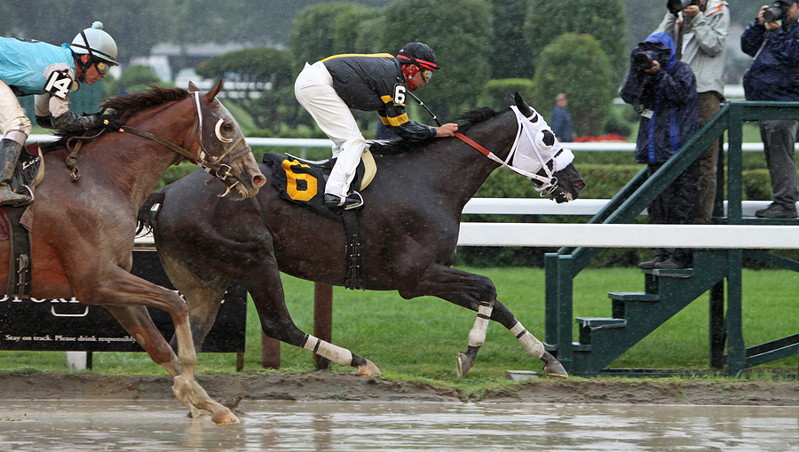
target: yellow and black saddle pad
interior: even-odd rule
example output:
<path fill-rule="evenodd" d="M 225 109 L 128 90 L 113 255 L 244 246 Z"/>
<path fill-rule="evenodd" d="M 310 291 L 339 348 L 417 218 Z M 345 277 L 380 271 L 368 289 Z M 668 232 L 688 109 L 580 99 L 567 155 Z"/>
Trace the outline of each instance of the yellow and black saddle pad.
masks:
<path fill-rule="evenodd" d="M 342 223 L 341 212 L 332 210 L 323 205 L 323 201 L 325 185 L 336 159 L 320 161 L 309 161 L 288 154 L 284 156 L 270 153 L 266 153 L 263 158 L 263 163 L 270 167 L 272 172 L 271 183 L 283 199 L 306 207 L 321 215 Z M 375 177 L 377 171 L 375 161 L 371 153 L 366 149 L 358 166 L 352 187 L 359 191 L 363 191 Z"/>

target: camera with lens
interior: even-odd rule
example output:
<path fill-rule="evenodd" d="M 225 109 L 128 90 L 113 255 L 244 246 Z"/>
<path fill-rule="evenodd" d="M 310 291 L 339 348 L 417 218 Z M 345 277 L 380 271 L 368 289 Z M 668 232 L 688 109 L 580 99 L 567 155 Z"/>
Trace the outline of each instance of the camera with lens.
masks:
<path fill-rule="evenodd" d="M 699 0 L 667 0 L 667 8 L 669 12 L 676 15 L 677 14 L 684 9 L 689 6 L 695 5 L 699 6 Z"/>
<path fill-rule="evenodd" d="M 785 3 L 781 1 L 775 1 L 768 7 L 763 11 L 763 18 L 765 22 L 772 22 L 784 19 L 790 6 Z"/>
<path fill-rule="evenodd" d="M 654 61 L 659 60 L 658 52 L 651 50 L 641 50 L 632 54 L 631 62 L 631 66 L 634 71 L 638 72 L 642 72 L 652 68 L 654 65 Z"/>

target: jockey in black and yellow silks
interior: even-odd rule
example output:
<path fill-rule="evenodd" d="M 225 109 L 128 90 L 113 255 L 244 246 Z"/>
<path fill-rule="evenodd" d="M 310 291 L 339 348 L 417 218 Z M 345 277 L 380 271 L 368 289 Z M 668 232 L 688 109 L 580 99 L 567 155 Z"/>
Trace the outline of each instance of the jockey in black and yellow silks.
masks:
<path fill-rule="evenodd" d="M 295 83 L 295 94 L 299 102 L 311 115 L 317 124 L 333 142 L 333 155 L 337 160 L 325 188 L 325 204 L 329 207 L 359 208 L 364 204 L 358 192 L 350 193 L 350 186 L 366 142 L 349 108 L 367 111 L 377 111 L 383 123 L 403 139 L 417 141 L 438 137 L 452 136 L 457 129 L 457 124 L 450 123 L 437 127 L 432 127 L 410 120 L 406 112 L 406 91 L 420 88 L 428 83 L 434 70 L 439 68 L 434 52 L 426 44 L 415 42 L 406 45 L 396 57 L 389 54 L 347 54 L 331 56 L 313 64 L 306 64 Z"/>

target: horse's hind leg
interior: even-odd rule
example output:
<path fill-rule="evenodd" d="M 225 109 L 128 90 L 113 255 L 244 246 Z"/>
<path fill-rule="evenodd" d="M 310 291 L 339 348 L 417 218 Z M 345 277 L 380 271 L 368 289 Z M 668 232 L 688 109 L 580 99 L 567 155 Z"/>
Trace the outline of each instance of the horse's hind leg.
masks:
<path fill-rule="evenodd" d="M 277 266 L 274 261 L 268 262 L 260 261 L 259 270 L 252 270 L 253 276 L 245 285 L 252 298 L 258 312 L 264 334 L 278 340 L 313 352 L 341 366 L 351 366 L 356 368 L 356 373 L 361 376 L 380 376 L 381 372 L 376 365 L 369 360 L 355 354 L 349 350 L 317 338 L 302 331 L 295 325 L 285 304 L 284 294 Z"/>
<path fill-rule="evenodd" d="M 212 328 L 217 315 L 229 281 L 216 278 L 205 280 L 194 273 L 171 257 L 164 246 L 159 251 L 159 256 L 164 270 L 172 284 L 179 290 L 186 300 L 189 311 L 189 321 L 196 350 L 200 351 L 206 336 Z"/>

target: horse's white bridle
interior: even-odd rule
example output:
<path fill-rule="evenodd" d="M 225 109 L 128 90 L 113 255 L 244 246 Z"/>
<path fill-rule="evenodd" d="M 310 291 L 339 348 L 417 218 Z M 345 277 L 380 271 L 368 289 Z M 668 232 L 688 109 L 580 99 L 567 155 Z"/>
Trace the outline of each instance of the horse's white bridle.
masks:
<path fill-rule="evenodd" d="M 528 117 L 521 113 L 517 106 L 510 106 L 517 118 L 518 128 L 516 138 L 506 159 L 501 164 L 530 179 L 538 181 L 540 185 L 534 186 L 535 190 L 549 194 L 550 189 L 556 182 L 553 175 L 564 168 L 573 161 L 575 155 L 568 149 L 562 147 L 556 138 L 551 146 L 544 143 L 544 130 L 551 131 L 548 125 L 541 115 L 531 108 L 533 114 Z M 538 175 L 543 169 L 544 175 Z M 553 165 L 547 165 L 551 160 Z"/>
<path fill-rule="evenodd" d="M 523 115 L 516 106 L 510 106 L 511 110 L 516 114 L 518 127 L 516 137 L 507 157 L 503 160 L 478 143 L 459 132 L 455 132 L 455 137 L 471 146 L 493 161 L 539 183 L 534 188 L 544 196 L 551 196 L 558 187 L 558 181 L 554 174 L 569 165 L 574 160 L 574 155 L 570 150 L 561 147 L 559 142 L 553 137 L 553 144 L 548 146 L 545 142 L 545 132 L 552 133 L 548 125 L 538 113 L 531 108 L 532 114 L 528 117 Z"/>

